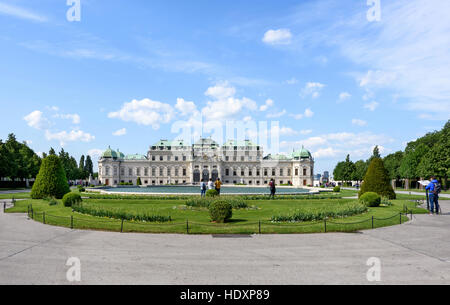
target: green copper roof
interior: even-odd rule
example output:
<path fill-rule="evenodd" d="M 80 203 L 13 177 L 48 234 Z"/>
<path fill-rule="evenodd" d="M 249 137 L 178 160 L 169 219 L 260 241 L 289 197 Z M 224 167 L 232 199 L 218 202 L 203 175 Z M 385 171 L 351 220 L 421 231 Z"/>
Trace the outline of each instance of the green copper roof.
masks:
<path fill-rule="evenodd" d="M 120 152 L 118 148 L 117 153 L 119 159 L 124 159 L 125 157 L 125 155 L 121 152 Z"/>
<path fill-rule="evenodd" d="M 273 155 L 270 154 L 263 159 L 268 160 L 269 160 L 288 161 L 292 159 L 288 156 L 281 154 L 279 154 Z"/>
<path fill-rule="evenodd" d="M 301 150 L 293 152 L 291 156 L 294 158 L 303 158 L 301 159 L 308 158 L 312 158 L 312 156 L 310 152 L 304 148 L 301 149 Z"/>
<path fill-rule="evenodd" d="M 125 158 L 125 160 L 147 160 L 147 158 L 143 155 L 138 154 L 135 154 L 131 155 L 127 155 Z"/>
<path fill-rule="evenodd" d="M 108 148 L 102 155 L 102 158 L 114 158 L 114 159 L 118 158 L 118 156 L 116 152 L 109 147 Z"/>

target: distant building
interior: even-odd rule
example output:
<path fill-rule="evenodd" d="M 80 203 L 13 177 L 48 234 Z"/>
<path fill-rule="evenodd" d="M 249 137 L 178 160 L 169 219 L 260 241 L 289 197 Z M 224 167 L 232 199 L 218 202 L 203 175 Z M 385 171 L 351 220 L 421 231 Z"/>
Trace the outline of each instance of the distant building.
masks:
<path fill-rule="evenodd" d="M 288 155 L 271 155 L 263 156 L 263 148 L 248 140 L 240 142 L 232 140 L 227 142 L 221 147 L 215 140 L 202 138 L 193 145 L 189 145 L 182 141 L 172 141 L 162 140 L 151 146 L 146 156 L 138 154 L 124 156 L 119 150 L 115 151 L 109 148 L 104 152 L 99 161 L 99 180 L 101 184 L 116 186 L 122 183 L 133 183 L 135 186 L 139 177 L 143 186 L 155 185 L 184 184 L 198 184 L 202 179 L 206 180 L 219 178 L 226 184 L 267 185 L 272 177 L 278 185 L 291 183 L 295 186 L 312 186 L 314 181 L 314 160 L 310 152 L 303 148 Z"/>

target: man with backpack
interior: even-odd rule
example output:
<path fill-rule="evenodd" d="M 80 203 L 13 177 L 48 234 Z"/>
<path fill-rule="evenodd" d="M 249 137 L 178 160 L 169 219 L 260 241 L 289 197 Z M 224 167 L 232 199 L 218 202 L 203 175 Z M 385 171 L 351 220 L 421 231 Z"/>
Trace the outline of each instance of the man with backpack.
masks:
<path fill-rule="evenodd" d="M 202 180 L 200 184 L 201 192 L 201 197 L 205 197 L 206 195 L 207 186 L 204 180 Z"/>
<path fill-rule="evenodd" d="M 436 215 L 439 215 L 440 209 L 438 199 L 439 199 L 439 195 L 441 191 L 441 186 L 438 180 L 433 176 L 430 180 L 432 181 L 426 186 L 426 190 L 429 191 L 430 211 L 430 215 L 433 215 L 434 210 L 436 211 Z"/>
<path fill-rule="evenodd" d="M 270 179 L 272 180 L 269 183 L 270 193 L 271 193 L 269 197 L 270 198 L 274 199 L 275 198 L 276 188 L 275 180 L 274 179 Z"/>

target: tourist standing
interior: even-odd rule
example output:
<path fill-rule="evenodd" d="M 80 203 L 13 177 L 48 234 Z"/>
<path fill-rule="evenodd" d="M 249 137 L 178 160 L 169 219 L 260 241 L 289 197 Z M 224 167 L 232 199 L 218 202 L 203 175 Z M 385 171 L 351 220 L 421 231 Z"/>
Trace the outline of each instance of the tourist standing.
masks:
<path fill-rule="evenodd" d="M 202 180 L 200 184 L 201 192 L 201 197 L 205 197 L 206 195 L 207 186 L 204 180 Z"/>
<path fill-rule="evenodd" d="M 275 182 L 273 178 L 272 178 L 270 182 L 269 181 L 270 195 L 269 199 L 270 198 L 274 199 L 275 198 L 276 188 Z"/>
<path fill-rule="evenodd" d="M 439 194 L 441 191 L 441 187 L 437 179 L 434 176 L 430 178 L 431 182 L 426 186 L 426 190 L 429 191 L 430 211 L 430 215 L 433 215 L 434 209 L 435 211 L 437 216 L 439 213 L 440 209 L 438 200 L 439 198 Z"/>
<path fill-rule="evenodd" d="M 212 190 L 214 188 L 214 184 L 212 180 L 212 178 L 210 178 L 208 184 L 208 190 Z"/>
<path fill-rule="evenodd" d="M 215 189 L 217 192 L 219 196 L 221 191 L 221 186 L 222 184 L 220 178 L 218 178 L 215 183 Z"/>

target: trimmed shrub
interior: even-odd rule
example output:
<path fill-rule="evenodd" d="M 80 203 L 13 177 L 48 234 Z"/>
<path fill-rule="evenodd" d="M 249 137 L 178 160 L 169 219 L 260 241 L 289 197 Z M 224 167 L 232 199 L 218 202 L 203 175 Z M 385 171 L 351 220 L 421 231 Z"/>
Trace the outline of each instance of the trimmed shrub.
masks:
<path fill-rule="evenodd" d="M 364 193 L 360 198 L 360 202 L 364 204 L 369 207 L 379 207 L 381 203 L 381 198 L 377 193 L 373 192 L 366 192 L 368 193 Z"/>
<path fill-rule="evenodd" d="M 392 187 L 388 173 L 381 158 L 373 158 L 369 166 L 363 182 L 359 193 L 359 197 L 368 192 L 373 192 L 383 197 L 385 197 L 391 200 L 396 199 L 396 195 Z"/>
<path fill-rule="evenodd" d="M 69 193 L 65 195 L 64 194 L 62 201 L 65 207 L 72 207 L 77 204 L 82 202 L 82 199 L 80 195 L 75 193 Z"/>
<path fill-rule="evenodd" d="M 341 187 L 340 186 L 336 186 L 333 188 L 333 192 L 338 193 L 341 191 Z"/>
<path fill-rule="evenodd" d="M 216 197 L 220 194 L 216 191 L 218 190 L 212 189 L 211 190 L 207 190 L 206 195 L 206 197 Z"/>
<path fill-rule="evenodd" d="M 67 181 L 66 174 L 59 158 L 59 157 L 51 155 L 43 159 L 40 169 L 35 182 L 32 187 L 31 196 L 32 199 L 42 199 L 48 197 L 54 197 L 60 200 L 66 194 L 70 192 L 70 189 Z"/>
<path fill-rule="evenodd" d="M 136 184 L 137 186 L 141 186 L 142 184 L 140 176 L 139 178 L 138 176 Z"/>
<path fill-rule="evenodd" d="M 271 219 L 272 222 L 298 222 L 319 221 L 323 220 L 327 218 L 343 218 L 361 214 L 367 212 L 367 207 L 360 203 L 353 203 L 331 208 L 333 209 L 327 208 L 305 209 L 300 209 L 296 211 L 290 215 L 285 215 L 273 216 Z"/>
<path fill-rule="evenodd" d="M 209 210 L 212 221 L 219 223 L 224 223 L 228 220 L 232 218 L 232 205 L 226 201 L 218 200 L 219 201 L 215 201 L 209 206 Z"/>

